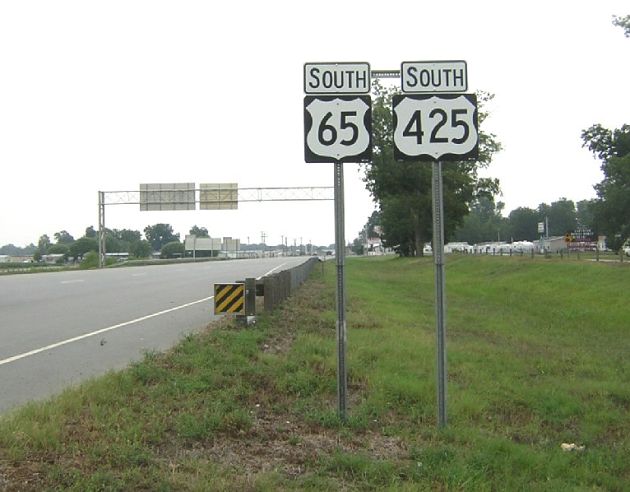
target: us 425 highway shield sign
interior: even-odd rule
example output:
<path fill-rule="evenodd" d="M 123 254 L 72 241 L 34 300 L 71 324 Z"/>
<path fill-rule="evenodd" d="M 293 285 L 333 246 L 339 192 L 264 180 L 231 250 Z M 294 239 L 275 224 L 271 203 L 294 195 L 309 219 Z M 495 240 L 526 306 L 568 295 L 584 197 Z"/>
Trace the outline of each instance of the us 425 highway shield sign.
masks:
<path fill-rule="evenodd" d="M 418 94 L 416 95 L 398 95 L 393 97 L 394 151 L 396 160 L 433 160 L 455 161 L 478 157 L 478 131 L 477 102 L 475 94 Z"/>

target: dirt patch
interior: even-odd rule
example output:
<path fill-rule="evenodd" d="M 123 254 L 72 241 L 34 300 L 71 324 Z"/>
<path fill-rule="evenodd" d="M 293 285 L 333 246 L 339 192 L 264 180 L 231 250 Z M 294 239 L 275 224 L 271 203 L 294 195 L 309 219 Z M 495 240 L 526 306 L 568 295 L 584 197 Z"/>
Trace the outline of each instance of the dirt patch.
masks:
<path fill-rule="evenodd" d="M 336 430 L 310 427 L 306 424 L 289 420 L 296 417 L 261 413 L 255 420 L 253 427 L 241 436 L 220 435 L 211 442 L 204 443 L 196 442 L 190 449 L 172 449 L 173 455 L 162 449 L 162 458 L 170 462 L 176 462 L 183 458 L 207 460 L 225 467 L 236 469 L 243 475 L 254 475 L 271 471 L 279 472 L 288 477 L 296 477 L 311 472 L 321 460 L 338 452 L 352 454 L 364 454 L 378 460 L 400 461 L 408 459 L 408 449 L 399 438 L 384 436 L 377 432 L 349 433 L 342 435 Z"/>
<path fill-rule="evenodd" d="M 42 473 L 45 463 L 40 461 L 33 461 L 25 460 L 14 463 L 4 460 L 0 462 L 0 491 L 5 492 L 40 490 L 42 489 Z"/>

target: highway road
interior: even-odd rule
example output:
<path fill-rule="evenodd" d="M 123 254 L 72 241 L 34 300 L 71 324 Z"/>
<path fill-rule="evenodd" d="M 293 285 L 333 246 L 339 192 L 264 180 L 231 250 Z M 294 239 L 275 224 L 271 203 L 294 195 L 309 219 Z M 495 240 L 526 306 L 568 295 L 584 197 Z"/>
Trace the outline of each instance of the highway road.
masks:
<path fill-rule="evenodd" d="M 141 358 L 146 351 L 161 351 L 173 346 L 185 335 L 205 328 L 215 317 L 213 313 L 213 284 L 241 280 L 247 277 L 257 278 L 269 273 L 289 268 L 305 261 L 306 257 L 206 262 L 125 268 L 0 276 L 0 413 L 32 400 L 43 399 L 85 379 L 124 367 Z"/>

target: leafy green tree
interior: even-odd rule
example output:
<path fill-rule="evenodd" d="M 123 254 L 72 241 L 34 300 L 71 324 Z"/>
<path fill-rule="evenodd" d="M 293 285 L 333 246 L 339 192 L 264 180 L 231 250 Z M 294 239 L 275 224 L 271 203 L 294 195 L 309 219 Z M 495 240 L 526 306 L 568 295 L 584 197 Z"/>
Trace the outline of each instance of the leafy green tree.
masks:
<path fill-rule="evenodd" d="M 607 235 L 607 243 L 609 247 L 615 250 L 619 249 L 630 236 L 630 125 L 625 124 L 619 129 L 609 130 L 597 124 L 582 132 L 583 144 L 602 161 L 601 169 L 605 178 L 595 186 L 598 198 L 594 207 L 595 222 L 598 224 L 598 232 Z"/>
<path fill-rule="evenodd" d="M 133 257 L 138 258 L 147 258 L 151 256 L 151 250 L 152 252 L 151 246 L 149 242 L 145 240 L 142 240 L 131 243 L 129 250 L 129 252 Z"/>
<path fill-rule="evenodd" d="M 392 99 L 397 90 L 385 88 L 377 80 L 373 85 L 372 123 L 373 151 L 372 162 L 366 165 L 364 179 L 367 188 L 380 208 L 384 243 L 402 255 L 422 255 L 424 243 L 430 240 L 432 228 L 431 186 L 432 166 L 426 162 L 396 162 L 394 158 L 392 104 Z M 448 162 L 443 168 L 445 231 L 447 237 L 452 235 L 469 210 L 469 205 L 477 196 L 497 194 L 499 187 L 498 180 L 479 177 L 478 173 L 480 169 L 488 166 L 493 156 L 501 147 L 494 135 L 480 131 L 479 146 L 479 158 L 475 161 Z M 479 93 L 478 98 L 481 107 L 494 97 L 485 93 Z M 478 112 L 480 127 L 487 115 L 480 109 Z"/>
<path fill-rule="evenodd" d="M 578 225 L 592 230 L 594 234 L 598 234 L 598 227 L 595 218 L 595 209 L 597 205 L 597 200 L 583 200 L 576 203 L 576 217 Z"/>
<path fill-rule="evenodd" d="M 350 247 L 352 252 L 353 252 L 357 255 L 363 255 L 364 253 L 364 245 L 361 239 L 357 237 L 353 241 Z"/>
<path fill-rule="evenodd" d="M 82 260 L 85 254 L 91 251 L 98 252 L 98 242 L 96 238 L 83 236 L 83 237 L 78 239 L 70 246 L 69 251 L 69 255 L 76 259 Z"/>
<path fill-rule="evenodd" d="M 379 237 L 380 233 L 381 223 L 381 211 L 375 210 L 368 219 L 366 226 L 366 232 L 368 238 L 372 238 Z"/>
<path fill-rule="evenodd" d="M 49 247 L 47 253 L 50 254 L 61 254 L 67 257 L 69 253 L 69 245 L 64 243 L 56 243 L 58 244 L 54 244 Z"/>
<path fill-rule="evenodd" d="M 544 203 L 540 204 L 538 208 L 538 222 L 544 222 L 548 221 L 549 225 L 549 231 L 547 231 L 549 236 L 560 236 L 574 231 L 577 225 L 577 216 L 574 202 L 565 198 L 560 198 L 559 200 L 548 205 Z"/>
<path fill-rule="evenodd" d="M 614 25 L 622 28 L 626 37 L 630 37 L 630 15 L 627 15 L 623 17 L 613 16 L 613 23 Z"/>
<path fill-rule="evenodd" d="M 172 226 L 168 224 L 159 223 L 152 226 L 147 226 L 144 230 L 145 237 L 149 242 L 154 251 L 160 251 L 165 244 L 180 240 L 179 234 L 174 234 Z"/>
<path fill-rule="evenodd" d="M 166 244 L 161 248 L 161 252 L 160 257 L 163 258 L 170 258 L 183 257 L 185 252 L 185 248 L 184 244 L 178 241 L 173 241 Z"/>
<path fill-rule="evenodd" d="M 57 232 L 54 234 L 55 242 L 58 244 L 70 244 L 74 241 L 74 237 L 65 230 L 64 230 Z"/>
<path fill-rule="evenodd" d="M 129 252 L 132 243 L 139 241 L 143 238 L 140 231 L 127 229 L 120 230 L 116 229 L 111 230 L 107 229 L 106 234 L 107 252 Z"/>
<path fill-rule="evenodd" d="M 107 252 L 112 253 L 116 253 L 123 252 L 123 248 L 120 241 L 116 238 L 112 231 L 108 229 L 105 233 L 105 247 Z"/>
<path fill-rule="evenodd" d="M 417 226 L 423 220 L 431 220 L 431 206 L 429 198 L 428 209 L 419 207 L 410 210 L 408 199 L 402 195 L 389 195 L 381 199 L 381 222 L 384 233 L 382 239 L 384 246 L 392 249 L 402 256 L 409 256 L 422 255 L 422 249 L 418 250 L 418 244 L 426 242 L 428 240 L 423 237 L 418 238 L 409 232 L 412 231 L 419 231 Z M 423 216 L 419 218 L 417 214 L 423 213 Z M 419 203 L 418 199 L 415 203 Z"/>
<path fill-rule="evenodd" d="M 495 203 L 494 197 L 483 196 L 473 201 L 470 208 L 470 212 L 464 219 L 461 226 L 457 229 L 454 236 L 455 240 L 474 244 L 499 240 L 505 240 L 509 239 L 509 223 L 502 215 L 502 211 L 506 205 L 502 202 Z"/>
<path fill-rule="evenodd" d="M 39 237 L 37 249 L 39 253 L 39 257 L 41 260 L 41 255 L 46 254 L 51 244 L 50 237 L 49 239 L 48 235 L 45 234 Z"/>
<path fill-rule="evenodd" d="M 4 255 L 15 256 L 32 256 L 37 248 L 36 246 L 31 243 L 27 246 L 23 247 L 14 246 L 16 245 L 10 243 L 1 247 L 0 248 L 0 254 Z"/>
<path fill-rule="evenodd" d="M 90 226 L 86 228 L 84 236 L 90 238 L 96 238 L 97 236 L 97 232 L 94 228 L 93 226 Z"/>
<path fill-rule="evenodd" d="M 98 252 L 90 251 L 85 254 L 83 259 L 80 264 L 80 269 L 88 269 L 97 268 L 99 265 L 99 259 Z"/>
<path fill-rule="evenodd" d="M 127 229 L 117 230 L 119 229 L 115 229 L 111 232 L 113 232 L 114 237 L 120 241 L 128 243 L 131 243 L 142 240 L 142 236 L 140 231 Z"/>
<path fill-rule="evenodd" d="M 539 214 L 537 210 L 525 207 L 520 207 L 511 211 L 508 217 L 512 239 L 516 241 L 520 241 L 525 240 L 532 241 L 540 237 L 537 227 L 539 220 Z"/>
<path fill-rule="evenodd" d="M 206 238 L 209 237 L 208 229 L 204 227 L 199 227 L 195 225 L 190 229 L 189 234 L 194 235 L 198 237 L 202 237 Z"/>

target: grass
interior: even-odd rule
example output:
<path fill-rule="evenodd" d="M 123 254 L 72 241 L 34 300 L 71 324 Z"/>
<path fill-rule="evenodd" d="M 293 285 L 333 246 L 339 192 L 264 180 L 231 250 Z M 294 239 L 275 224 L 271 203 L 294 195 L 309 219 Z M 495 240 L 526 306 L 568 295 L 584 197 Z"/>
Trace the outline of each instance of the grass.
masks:
<path fill-rule="evenodd" d="M 262 316 L 254 328 L 240 328 L 225 321 L 199 335 L 189 336 L 167 354 L 149 353 L 140 364 L 69 390 L 50 402 L 31 404 L 0 419 L 0 490 L 386 490 L 630 490 L 630 329 L 627 295 L 630 265 L 522 257 L 449 257 L 447 263 L 448 427 L 436 429 L 434 291 L 432 259 L 363 258 L 347 260 L 348 322 L 349 419 L 343 424 L 336 416 L 334 265 L 329 262 L 323 275 L 318 268 L 303 289 L 277 312 Z M 563 452 L 561 443 L 577 443 L 585 451 Z"/>

